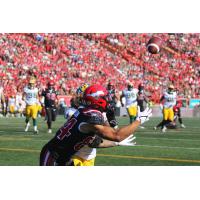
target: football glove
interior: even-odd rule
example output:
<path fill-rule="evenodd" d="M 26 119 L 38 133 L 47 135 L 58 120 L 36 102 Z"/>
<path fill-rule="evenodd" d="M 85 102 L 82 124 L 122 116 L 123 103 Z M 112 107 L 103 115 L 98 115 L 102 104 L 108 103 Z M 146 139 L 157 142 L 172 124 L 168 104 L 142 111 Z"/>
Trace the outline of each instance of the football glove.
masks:
<path fill-rule="evenodd" d="M 162 112 L 163 109 L 163 104 L 160 104 L 160 108 Z"/>
<path fill-rule="evenodd" d="M 130 135 L 130 136 L 123 140 L 124 141 L 119 142 L 115 142 L 116 145 L 119 146 L 132 146 L 136 145 L 136 142 L 133 141 L 137 138 L 133 135 Z"/>
<path fill-rule="evenodd" d="M 142 124 L 147 121 L 149 120 L 149 119 L 152 115 L 152 108 L 151 110 L 148 106 L 142 113 L 140 110 L 139 105 L 138 107 L 138 111 L 136 119 L 138 122 L 139 120 L 141 124 Z"/>

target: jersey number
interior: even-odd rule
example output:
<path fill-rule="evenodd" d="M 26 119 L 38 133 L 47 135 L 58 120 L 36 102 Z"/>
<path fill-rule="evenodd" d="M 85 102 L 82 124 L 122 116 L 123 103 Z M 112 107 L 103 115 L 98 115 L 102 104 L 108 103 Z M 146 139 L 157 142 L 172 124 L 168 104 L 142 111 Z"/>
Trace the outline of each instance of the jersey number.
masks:
<path fill-rule="evenodd" d="M 93 141 L 94 139 L 94 137 L 90 136 L 89 136 L 85 138 L 82 142 L 78 143 L 74 146 L 74 150 L 77 151 L 81 150 L 80 149 L 86 145 L 87 145 Z"/>
<path fill-rule="evenodd" d="M 169 97 L 167 100 L 169 102 L 173 102 L 174 100 L 174 99 Z"/>
<path fill-rule="evenodd" d="M 76 123 L 78 121 L 74 118 L 72 118 L 68 121 L 67 122 L 60 130 L 60 132 L 57 137 L 58 139 L 62 140 L 66 137 L 70 136 L 71 134 L 70 130 L 71 130 Z"/>
<path fill-rule="evenodd" d="M 27 98 L 36 98 L 36 94 L 32 93 L 27 93 Z"/>

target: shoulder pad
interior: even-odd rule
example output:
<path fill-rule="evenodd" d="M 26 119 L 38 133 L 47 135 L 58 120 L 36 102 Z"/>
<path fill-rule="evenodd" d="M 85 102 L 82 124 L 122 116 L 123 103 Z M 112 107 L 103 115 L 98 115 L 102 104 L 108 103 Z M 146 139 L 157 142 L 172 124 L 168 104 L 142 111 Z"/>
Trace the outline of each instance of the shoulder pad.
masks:
<path fill-rule="evenodd" d="M 97 124 L 101 125 L 104 124 L 104 118 L 101 112 L 97 110 L 91 109 L 83 109 L 83 114 L 85 117 L 86 122 L 92 124 Z"/>

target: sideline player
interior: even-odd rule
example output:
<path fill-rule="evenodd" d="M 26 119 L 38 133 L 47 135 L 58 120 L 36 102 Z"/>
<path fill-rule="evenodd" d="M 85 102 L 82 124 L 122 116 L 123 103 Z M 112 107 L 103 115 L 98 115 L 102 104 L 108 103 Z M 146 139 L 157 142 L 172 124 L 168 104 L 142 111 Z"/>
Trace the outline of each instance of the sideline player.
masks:
<path fill-rule="evenodd" d="M 110 96 L 110 100 L 108 102 L 109 106 L 107 107 L 106 116 L 111 127 L 115 128 L 116 130 L 118 127 L 118 123 L 115 116 L 115 110 L 117 101 L 117 97 L 115 93 L 115 88 L 114 86 L 110 81 L 107 86 L 107 89 Z"/>
<path fill-rule="evenodd" d="M 137 101 L 139 108 L 140 106 L 140 110 L 142 113 L 145 109 L 145 104 L 149 104 L 149 101 L 145 93 L 144 86 L 143 84 L 139 84 L 138 89 Z"/>
<path fill-rule="evenodd" d="M 33 121 L 34 133 L 37 134 L 38 134 L 37 123 L 38 105 L 39 100 L 38 93 L 38 88 L 35 87 L 36 82 L 35 78 L 31 77 L 29 81 L 29 85 L 24 88 L 23 100 L 24 98 L 26 105 L 26 118 L 25 122 L 26 122 L 25 132 L 27 132 L 30 126 L 30 125 L 29 121 L 31 117 Z"/>
<path fill-rule="evenodd" d="M 0 84 L 0 101 L 2 113 L 3 117 L 4 116 L 6 111 L 5 112 L 6 106 L 5 96 L 4 93 L 3 88 Z"/>
<path fill-rule="evenodd" d="M 149 104 L 149 101 L 146 95 L 144 90 L 144 86 L 143 84 L 139 84 L 138 89 L 137 99 L 137 103 L 139 107 L 141 112 L 142 112 L 144 111 L 146 106 L 145 104 Z M 139 127 L 144 129 L 144 128 L 143 126 L 139 126 Z"/>
<path fill-rule="evenodd" d="M 166 126 L 172 122 L 173 122 L 174 118 L 174 113 L 173 108 L 176 104 L 176 95 L 177 97 L 175 90 L 174 92 L 174 87 L 172 84 L 168 86 L 168 91 L 164 92 L 164 93 L 160 100 L 160 104 L 163 114 L 163 118 L 162 122 L 161 122 L 153 129 L 155 130 L 159 127 L 161 127 L 163 133 L 166 132 Z M 163 105 L 162 103 L 163 101 Z"/>
<path fill-rule="evenodd" d="M 16 105 L 16 98 L 14 94 L 13 94 L 9 97 L 8 98 L 8 104 L 7 117 L 11 117 L 9 116 L 14 117 L 15 116 L 17 108 Z"/>
<path fill-rule="evenodd" d="M 125 97 L 126 102 L 126 106 L 130 121 L 130 124 L 134 121 L 136 120 L 137 112 L 137 98 L 138 90 L 137 88 L 133 88 L 133 84 L 132 83 L 128 83 L 127 88 L 127 89 L 123 91 L 121 96 L 120 99 L 122 106 L 124 106 L 123 101 L 122 103 L 122 98 Z"/>
<path fill-rule="evenodd" d="M 56 90 L 54 88 L 54 83 L 51 81 L 49 81 L 46 89 L 42 91 L 42 95 L 44 98 L 44 104 L 46 113 L 47 125 L 48 129 L 48 133 L 52 133 L 52 121 L 54 121 L 56 120 L 57 112 L 57 108 L 58 100 L 57 96 L 58 94 Z"/>
<path fill-rule="evenodd" d="M 71 159 L 73 155 L 86 145 L 91 144 L 94 140 L 96 135 L 102 138 L 116 142 L 120 142 L 134 133 L 138 126 L 148 120 L 152 114 L 152 110 L 148 108 L 143 112 L 139 112 L 135 122 L 116 130 L 111 127 L 103 126 L 104 122 L 102 113 L 106 110 L 107 104 L 107 95 L 108 93 L 106 89 L 99 85 L 92 85 L 85 90 L 84 96 L 85 108 L 79 108 L 74 114 L 57 132 L 54 138 L 53 138 L 42 148 L 40 156 L 40 165 L 68 165 L 72 162 Z"/>
<path fill-rule="evenodd" d="M 177 100 L 176 104 L 173 108 L 174 114 L 174 122 L 176 125 L 177 118 L 180 124 L 181 128 L 186 128 L 184 124 L 183 123 L 182 117 L 181 114 L 182 101 L 181 100 Z"/>
<path fill-rule="evenodd" d="M 21 89 L 18 89 L 17 92 L 16 96 L 16 100 L 17 114 L 18 117 L 24 117 L 24 116 L 26 105 L 25 101 L 23 101 L 23 92 L 22 94 Z"/>

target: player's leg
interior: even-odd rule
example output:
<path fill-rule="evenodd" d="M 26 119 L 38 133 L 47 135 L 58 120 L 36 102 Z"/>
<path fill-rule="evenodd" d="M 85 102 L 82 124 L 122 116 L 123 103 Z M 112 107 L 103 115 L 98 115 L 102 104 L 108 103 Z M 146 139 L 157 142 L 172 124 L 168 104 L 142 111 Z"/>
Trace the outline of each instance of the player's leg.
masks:
<path fill-rule="evenodd" d="M 51 131 L 52 125 L 52 111 L 51 113 L 52 108 L 48 107 L 46 107 L 46 115 L 47 121 L 48 133 L 49 133 L 53 132 Z"/>
<path fill-rule="evenodd" d="M 181 126 L 181 128 L 186 128 L 184 124 L 183 123 L 182 116 L 181 115 L 181 111 L 179 107 L 177 115 L 178 116 L 178 120 Z"/>
<path fill-rule="evenodd" d="M 174 118 L 174 112 L 172 108 L 171 109 L 170 107 L 169 112 L 168 120 L 170 123 L 173 122 Z"/>
<path fill-rule="evenodd" d="M 10 117 L 11 115 L 10 108 L 10 104 L 7 108 L 6 117 Z"/>
<path fill-rule="evenodd" d="M 56 108 L 52 108 L 51 112 L 52 116 L 52 121 L 56 121 L 57 113 L 57 109 Z"/>
<path fill-rule="evenodd" d="M 57 109 L 55 108 L 51 108 L 51 121 L 52 119 L 51 126 L 52 126 L 52 122 L 56 121 L 57 113 Z M 49 129 L 48 128 L 48 133 L 52 133 L 52 127 Z"/>
<path fill-rule="evenodd" d="M 95 158 L 88 160 L 83 159 L 77 156 L 73 156 L 72 160 L 73 162 L 73 166 L 94 166 L 95 160 Z"/>
<path fill-rule="evenodd" d="M 140 112 L 143 112 L 145 110 L 143 102 L 140 102 L 138 105 L 140 109 Z"/>
<path fill-rule="evenodd" d="M 127 108 L 127 111 L 129 116 L 130 122 L 130 124 L 135 121 L 136 117 L 136 111 L 134 107 L 135 106 L 131 106 Z"/>
<path fill-rule="evenodd" d="M 166 111 L 165 115 L 165 119 L 163 123 L 162 133 L 163 132 L 165 132 L 167 127 L 171 127 L 171 125 L 174 119 L 174 112 L 172 108 L 168 108 L 164 111 Z"/>
<path fill-rule="evenodd" d="M 159 124 L 154 127 L 155 130 L 158 128 L 163 126 L 163 121 L 165 120 L 162 120 Z"/>
<path fill-rule="evenodd" d="M 25 113 L 26 117 L 25 122 L 26 123 L 25 132 L 27 132 L 30 126 L 30 122 L 29 124 L 31 110 L 30 107 L 32 106 L 26 106 Z"/>
<path fill-rule="evenodd" d="M 163 111 L 163 118 L 162 127 L 161 125 L 162 132 L 165 132 L 167 128 L 166 129 L 166 125 L 170 122 L 168 121 L 169 115 L 169 109 L 168 108 L 164 108 Z"/>
<path fill-rule="evenodd" d="M 37 103 L 36 107 L 37 111 L 37 118 L 40 117 L 41 117 L 41 105 L 38 105 Z"/>
<path fill-rule="evenodd" d="M 11 117 L 14 117 L 15 109 L 14 105 L 10 105 L 9 109 L 10 111 Z"/>
<path fill-rule="evenodd" d="M 38 110 L 38 106 L 36 105 L 32 105 L 31 108 L 31 116 L 33 121 L 34 133 L 37 134 L 38 134 L 39 130 L 38 132 L 37 124 L 37 120 Z"/>
<path fill-rule="evenodd" d="M 143 101 L 139 101 L 138 107 L 139 105 L 140 112 L 143 112 L 145 110 L 144 106 Z M 141 125 L 140 124 L 139 128 L 144 129 L 145 127 Z"/>

